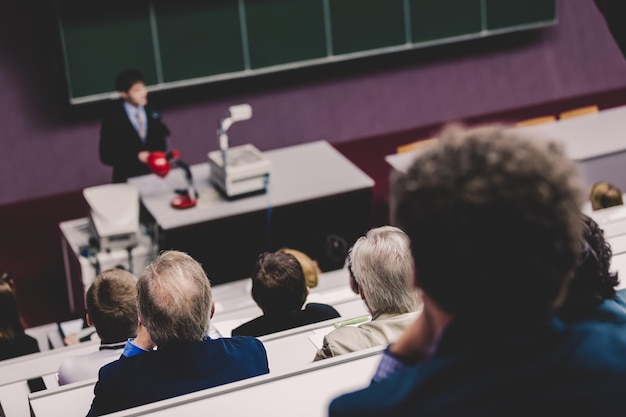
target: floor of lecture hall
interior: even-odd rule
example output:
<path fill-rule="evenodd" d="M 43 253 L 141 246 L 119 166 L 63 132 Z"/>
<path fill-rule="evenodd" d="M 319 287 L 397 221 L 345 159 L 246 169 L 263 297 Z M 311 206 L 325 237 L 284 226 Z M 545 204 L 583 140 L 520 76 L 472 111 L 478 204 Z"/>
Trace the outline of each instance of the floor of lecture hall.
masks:
<path fill-rule="evenodd" d="M 18 302 L 26 327 L 67 320 L 75 317 L 69 310 L 58 226 L 60 222 L 86 216 L 87 208 L 80 190 L 71 193 L 0 206 L 0 267 L 10 272 L 15 277 Z M 389 222 L 388 200 L 390 168 L 383 157 L 395 153 L 397 146 L 432 137 L 439 131 L 442 125 L 438 124 L 404 131 L 358 139 L 333 145 L 343 154 L 358 166 L 376 182 L 373 192 L 372 209 L 370 215 L 370 228 Z M 517 121 L 549 114 L 558 114 L 563 111 L 594 104 L 603 109 L 626 104 L 626 89 L 612 91 L 519 109 L 503 111 L 495 114 L 473 117 L 462 121 L 468 126 L 490 122 L 513 123 Z"/>

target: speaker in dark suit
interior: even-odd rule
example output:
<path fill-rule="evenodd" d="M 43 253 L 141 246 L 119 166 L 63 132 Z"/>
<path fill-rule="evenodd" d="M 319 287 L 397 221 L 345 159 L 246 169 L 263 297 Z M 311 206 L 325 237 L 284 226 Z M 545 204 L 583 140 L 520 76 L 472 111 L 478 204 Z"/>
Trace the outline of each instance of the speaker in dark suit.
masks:
<path fill-rule="evenodd" d="M 147 104 L 147 91 L 141 73 L 135 70 L 127 70 L 118 75 L 115 84 L 121 98 L 113 103 L 104 116 L 102 120 L 100 135 L 99 153 L 101 162 L 113 167 L 113 173 L 112 182 L 124 182 L 130 177 L 152 173 L 146 164 L 149 153 L 153 151 L 165 151 L 167 147 L 166 138 L 170 132 L 166 125 L 162 122 L 159 112 Z"/>

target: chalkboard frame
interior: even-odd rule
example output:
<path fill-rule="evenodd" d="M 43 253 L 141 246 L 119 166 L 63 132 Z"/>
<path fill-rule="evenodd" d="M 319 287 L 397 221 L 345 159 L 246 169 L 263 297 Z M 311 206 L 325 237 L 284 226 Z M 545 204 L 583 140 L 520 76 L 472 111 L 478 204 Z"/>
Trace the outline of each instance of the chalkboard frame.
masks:
<path fill-rule="evenodd" d="M 478 32 L 458 34 L 430 39 L 414 40 L 413 35 L 416 31 L 411 16 L 415 16 L 415 6 L 418 0 L 395 0 L 395 7 L 403 7 L 402 22 L 395 22 L 404 25 L 404 42 L 400 44 L 369 48 L 365 45 L 365 49 L 349 51 L 349 48 L 343 47 L 344 52 L 337 54 L 333 43 L 342 33 L 337 34 L 337 24 L 333 25 L 331 11 L 340 7 L 342 1 L 348 6 L 350 0 L 307 0 L 311 3 L 318 2 L 323 9 L 324 23 L 323 32 L 325 36 L 326 55 L 321 57 L 305 59 L 262 66 L 256 66 L 251 60 L 250 45 L 246 20 L 246 2 L 249 11 L 263 2 L 280 4 L 280 2 L 294 0 L 220 0 L 225 4 L 231 1 L 230 8 L 236 1 L 241 35 L 240 44 L 242 67 L 226 72 L 178 80 L 167 80 L 164 74 L 163 53 L 160 49 L 159 38 L 158 3 L 167 3 L 168 0 L 142 0 L 146 5 L 150 28 L 152 34 L 151 43 L 154 67 L 148 68 L 130 63 L 120 67 L 118 71 L 130 66 L 139 67 L 146 75 L 146 84 L 150 92 L 163 91 L 219 82 L 266 74 L 335 63 L 388 54 L 483 38 L 512 32 L 531 30 L 552 26 L 558 23 L 557 0 L 526 0 L 541 7 L 544 11 L 552 7 L 551 18 L 530 21 L 503 27 L 489 28 L 487 4 L 492 0 L 472 0 L 481 6 L 481 28 Z M 65 73 L 69 102 L 73 105 L 109 100 L 118 96 L 112 86 L 115 73 L 105 77 L 97 71 L 83 71 L 93 78 L 98 78 L 100 88 L 92 93 L 77 93 L 75 88 L 78 83 L 75 61 L 80 51 L 72 50 L 71 25 L 65 19 L 63 6 L 74 0 L 56 0 L 57 5 L 59 30 L 61 34 L 61 44 L 65 66 Z M 371 10 L 375 10 L 376 3 L 385 4 L 385 0 L 361 0 L 368 2 Z M 451 3 L 460 0 L 419 0 L 421 5 L 444 1 Z M 314 54 L 319 57 L 320 40 L 311 42 L 317 49 Z M 255 40 L 261 33 L 258 23 L 252 27 L 255 31 Z M 282 59 L 268 56 L 265 63 Z M 344 24 L 351 16 L 344 11 Z M 257 54 L 255 58 L 257 62 L 265 56 Z M 511 20 L 511 16 L 504 16 L 501 21 Z M 397 12 L 388 19 L 398 18 Z M 79 77 L 87 76 L 78 71 Z M 111 87 L 103 88 L 104 82 Z M 103 65 L 96 65 L 97 70 Z M 80 58 L 85 59 L 84 54 Z"/>

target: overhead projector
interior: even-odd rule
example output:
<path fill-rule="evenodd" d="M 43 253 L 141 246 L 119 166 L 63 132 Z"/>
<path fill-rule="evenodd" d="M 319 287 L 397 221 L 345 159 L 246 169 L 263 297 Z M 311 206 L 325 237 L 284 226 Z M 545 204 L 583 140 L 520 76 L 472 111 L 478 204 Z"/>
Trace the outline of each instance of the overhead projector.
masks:
<path fill-rule="evenodd" d="M 267 192 L 271 167 L 271 161 L 253 145 L 249 144 L 229 148 L 229 140 L 226 132 L 234 122 L 251 119 L 252 109 L 247 103 L 235 106 L 231 106 L 225 116 L 220 121 L 217 133 L 220 149 L 208 153 L 208 157 L 210 169 L 210 179 L 220 193 L 228 199 L 233 199 L 260 193 Z"/>
<path fill-rule="evenodd" d="M 139 242 L 139 192 L 135 186 L 123 183 L 116 183 L 84 188 L 83 195 L 89 206 L 89 228 L 92 235 L 98 240 L 100 250 L 128 249 L 136 246 Z"/>

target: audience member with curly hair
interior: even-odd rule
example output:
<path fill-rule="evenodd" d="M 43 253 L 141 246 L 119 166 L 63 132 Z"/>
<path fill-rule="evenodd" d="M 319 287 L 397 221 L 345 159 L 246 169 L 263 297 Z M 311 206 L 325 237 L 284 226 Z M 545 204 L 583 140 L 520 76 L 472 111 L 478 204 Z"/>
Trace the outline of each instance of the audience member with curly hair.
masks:
<path fill-rule="evenodd" d="M 581 214 L 582 190 L 576 164 L 566 157 L 563 146 L 542 137 L 523 137 L 520 132 L 495 127 L 485 129 L 447 130 L 440 134 L 438 143 L 414 158 L 409 168 L 392 183 L 391 219 L 409 235 L 415 267 L 414 285 L 421 291 L 423 310 L 416 320 L 384 353 L 371 383 L 367 388 L 335 398 L 329 406 L 329 417 L 376 416 L 527 416 L 535 414 L 578 416 L 624 416 L 623 392 L 626 381 L 626 331 L 613 323 L 594 321 L 567 323 L 558 318 L 558 309 L 580 258 L 582 234 Z"/>
<path fill-rule="evenodd" d="M 617 322 L 626 322 L 626 290 L 617 291 L 616 288 L 619 284 L 618 273 L 610 271 L 612 252 L 610 244 L 605 240 L 603 231 L 595 221 L 583 213 L 582 218 L 583 226 L 583 235 L 581 259 L 577 269 L 569 285 L 567 296 L 559 311 L 560 317 L 567 321 L 576 321 L 590 319 Z"/>

